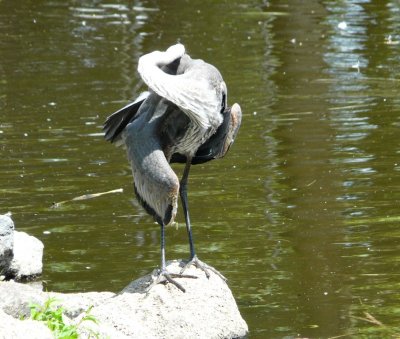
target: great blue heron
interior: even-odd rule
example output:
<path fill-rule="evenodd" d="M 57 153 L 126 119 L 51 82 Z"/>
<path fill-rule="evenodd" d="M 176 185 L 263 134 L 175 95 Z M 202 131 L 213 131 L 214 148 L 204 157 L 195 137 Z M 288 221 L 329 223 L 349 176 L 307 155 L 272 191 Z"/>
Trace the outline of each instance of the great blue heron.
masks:
<path fill-rule="evenodd" d="M 239 105 L 227 106 L 227 89 L 220 73 L 215 67 L 201 60 L 191 59 L 182 44 L 176 44 L 164 51 L 156 51 L 140 57 L 138 65 L 138 72 L 149 88 L 149 92 L 144 92 L 134 101 L 108 117 L 104 125 L 105 139 L 118 145 L 125 144 L 128 158 L 131 164 L 134 180 L 134 190 L 139 201 L 148 213 L 153 216 L 161 227 L 161 268 L 156 282 L 169 281 L 183 291 L 186 290 L 173 278 L 182 277 L 194 277 L 183 275 L 185 268 L 191 265 L 201 268 L 208 277 L 211 268 L 197 258 L 192 236 L 187 195 L 187 186 L 189 171 L 192 164 L 198 164 L 223 157 L 236 137 L 241 121 L 241 109 Z M 178 275 L 167 272 L 165 261 L 165 226 L 173 222 L 177 212 L 178 193 L 181 197 L 190 247 L 190 260 Z M 174 162 L 186 164 L 180 181 L 169 165 Z"/>

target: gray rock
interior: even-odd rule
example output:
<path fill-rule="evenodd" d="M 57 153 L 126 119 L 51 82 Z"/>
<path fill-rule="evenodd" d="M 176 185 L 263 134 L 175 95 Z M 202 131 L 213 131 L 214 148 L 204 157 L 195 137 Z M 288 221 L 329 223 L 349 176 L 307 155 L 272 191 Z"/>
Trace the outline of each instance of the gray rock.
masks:
<path fill-rule="evenodd" d="M 99 321 L 100 325 L 90 324 L 92 329 L 104 336 L 115 338 L 234 338 L 245 337 L 248 331 L 247 325 L 241 316 L 229 287 L 219 276 L 212 272 L 208 280 L 203 271 L 191 266 L 185 273 L 198 276 L 198 279 L 178 279 L 187 291 L 184 293 L 171 284 L 157 284 L 147 292 L 147 288 L 153 277 L 148 275 L 133 282 L 118 295 L 93 308 L 91 312 Z M 178 273 L 181 268 L 179 262 L 174 261 L 168 263 L 168 271 Z"/>
<path fill-rule="evenodd" d="M 3 278 L 20 280 L 31 279 L 41 274 L 42 272 L 43 243 L 38 239 L 23 232 L 18 232 L 14 230 L 14 225 L 9 213 L 5 215 L 0 215 L 0 281 L 5 279 Z"/>
<path fill-rule="evenodd" d="M 54 338 L 51 332 L 44 323 L 39 322 L 30 320 L 25 320 L 23 321 L 16 319 L 0 310 L 0 339 L 5 339 L 9 338 L 16 339 L 52 339 Z"/>
<path fill-rule="evenodd" d="M 11 218 L 7 215 L 0 215 L 0 275 L 3 275 L 8 269 L 13 258 L 14 233 L 14 224 Z"/>
<path fill-rule="evenodd" d="M 94 306 L 89 313 L 97 319 L 97 324 L 86 320 L 78 326 L 83 337 L 87 337 L 91 330 L 101 338 L 227 338 L 238 338 L 245 337 L 248 331 L 248 327 L 240 314 L 232 294 L 227 284 L 215 273 L 211 272 L 208 280 L 203 271 L 191 266 L 185 273 L 197 276 L 197 279 L 177 278 L 186 290 L 186 294 L 171 284 L 158 284 L 147 290 L 153 278 L 151 274 L 134 281 L 130 284 L 120 293 L 116 295 L 110 292 L 96 292 L 68 294 L 43 292 L 27 285 L 14 282 L 0 282 L 0 310 L 13 317 L 15 324 L 12 329 L 15 336 L 7 334 L 7 338 L 21 338 L 25 336 L 19 332 L 20 324 L 27 320 L 18 320 L 22 315 L 29 316 L 29 303 L 43 304 L 49 297 L 55 297 L 65 310 L 68 317 L 77 324 L 90 306 Z M 173 272 L 180 272 L 180 261 L 168 262 L 168 271 Z M 2 329 L 0 324 L 0 335 Z"/>
<path fill-rule="evenodd" d="M 62 305 L 65 310 L 65 314 L 70 318 L 75 318 L 84 312 L 85 312 L 91 307 L 99 305 L 103 303 L 108 299 L 112 298 L 115 294 L 111 292 L 96 292 L 74 293 L 69 293 L 67 294 L 50 292 L 49 295 L 57 300 L 56 304 Z"/>
<path fill-rule="evenodd" d="M 104 302 L 106 300 L 116 295 L 111 292 L 98 292 L 76 293 L 66 293 L 44 292 L 29 284 L 23 284 L 12 281 L 7 281 L 3 282 L 0 282 L 0 310 L 16 318 L 25 317 L 29 317 L 30 313 L 29 305 L 33 303 L 42 305 L 48 298 L 56 298 L 54 305 L 60 305 L 65 309 L 65 313 L 69 318 L 74 318 L 89 308 L 89 307 L 98 305 Z"/>
<path fill-rule="evenodd" d="M 45 293 L 41 291 L 26 284 L 22 284 L 12 281 L 5 281 L 0 283 L 0 310 L 4 311 L 7 314 L 17 319 L 21 317 L 30 317 L 30 310 L 29 305 L 33 303 L 38 304 L 43 304 L 49 296 Z"/>
<path fill-rule="evenodd" d="M 14 245 L 13 252 L 14 256 L 6 275 L 10 276 L 17 280 L 31 279 L 41 274 L 43 265 L 42 261 L 44 244 L 40 240 L 23 232 L 14 231 Z"/>
<path fill-rule="evenodd" d="M 53 338 L 53 336 L 46 326 L 42 322 L 29 320 L 19 320 L 22 318 L 29 319 L 30 315 L 30 309 L 29 305 L 34 304 L 43 305 L 50 297 L 57 299 L 53 306 L 61 305 L 65 309 L 65 313 L 69 318 L 73 318 L 85 311 L 91 306 L 95 306 L 110 298 L 116 294 L 109 292 L 95 292 L 68 294 L 44 292 L 27 284 L 23 284 L 12 281 L 5 282 L 0 282 L 0 339 L 17 338 L 41 338 Z M 64 317 L 65 323 L 69 322 L 68 318 Z"/>

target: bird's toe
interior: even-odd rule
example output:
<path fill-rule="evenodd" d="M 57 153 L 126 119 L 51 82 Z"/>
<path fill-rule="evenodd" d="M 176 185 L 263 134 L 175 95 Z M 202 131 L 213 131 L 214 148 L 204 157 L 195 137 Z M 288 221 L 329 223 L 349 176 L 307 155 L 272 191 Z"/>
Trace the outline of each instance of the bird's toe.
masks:
<path fill-rule="evenodd" d="M 220 277 L 222 280 L 227 281 L 227 278 L 226 278 L 218 271 L 214 268 L 199 260 L 197 256 L 195 256 L 187 262 L 183 267 L 180 272 L 180 274 L 185 273 L 183 272 L 191 266 L 194 266 L 204 272 L 207 278 L 211 277 L 209 271 L 211 271 Z"/>
<path fill-rule="evenodd" d="M 158 273 L 154 279 L 153 277 L 153 282 L 151 283 L 147 289 L 147 291 L 148 291 L 156 285 L 161 283 L 166 284 L 166 283 L 170 283 L 174 285 L 183 292 L 186 292 L 185 288 L 178 282 L 177 283 L 176 278 L 186 278 L 197 279 L 198 277 L 191 275 L 184 274 L 180 273 L 179 274 L 175 273 L 168 272 L 168 271 L 164 269 L 165 270 L 159 270 Z"/>

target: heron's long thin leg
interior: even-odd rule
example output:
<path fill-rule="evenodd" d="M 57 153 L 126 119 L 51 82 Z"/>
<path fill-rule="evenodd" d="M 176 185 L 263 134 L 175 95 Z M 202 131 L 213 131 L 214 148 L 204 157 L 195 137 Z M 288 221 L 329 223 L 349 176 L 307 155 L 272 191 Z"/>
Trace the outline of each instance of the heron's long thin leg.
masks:
<path fill-rule="evenodd" d="M 170 273 L 168 273 L 166 268 L 165 251 L 165 227 L 164 223 L 161 223 L 161 269 L 160 276 L 163 277 L 169 282 L 173 284 L 182 291 L 185 292 L 185 290 L 182 285 L 177 282 L 171 278 L 173 277 L 180 276 Z"/>
<path fill-rule="evenodd" d="M 164 271 L 166 270 L 165 250 L 165 227 L 164 223 L 161 223 L 160 227 L 161 229 L 161 266 L 161 270 Z"/>
<path fill-rule="evenodd" d="M 192 233 L 190 219 L 188 202 L 187 193 L 187 189 L 188 177 L 192 159 L 191 157 L 187 157 L 186 165 L 183 174 L 180 184 L 180 194 L 182 202 L 183 211 L 184 211 L 186 226 L 189 240 L 190 250 L 190 259 L 186 265 L 182 268 L 181 273 L 185 272 L 185 269 L 192 265 L 203 270 L 208 279 L 210 276 L 208 269 L 219 275 L 223 280 L 227 280 L 223 275 L 213 268 L 198 259 L 195 250 Z"/>
<path fill-rule="evenodd" d="M 185 221 L 188 235 L 190 248 L 190 260 L 191 260 L 196 256 L 195 251 L 193 240 L 193 237 L 191 229 L 189 210 L 187 194 L 187 185 L 189 172 L 191 165 L 192 158 L 188 157 L 181 181 L 180 184 L 180 194 L 182 202 L 182 205 L 184 213 Z"/>
<path fill-rule="evenodd" d="M 158 276 L 148 288 L 149 291 L 154 285 L 165 282 L 170 282 L 183 292 L 185 292 L 186 291 L 184 287 L 179 283 L 175 280 L 172 278 L 194 278 L 196 279 L 198 277 L 191 275 L 184 275 L 181 273 L 177 274 L 168 272 L 166 267 L 165 250 L 165 226 L 163 222 L 160 223 L 161 229 L 161 268 L 158 273 Z"/>

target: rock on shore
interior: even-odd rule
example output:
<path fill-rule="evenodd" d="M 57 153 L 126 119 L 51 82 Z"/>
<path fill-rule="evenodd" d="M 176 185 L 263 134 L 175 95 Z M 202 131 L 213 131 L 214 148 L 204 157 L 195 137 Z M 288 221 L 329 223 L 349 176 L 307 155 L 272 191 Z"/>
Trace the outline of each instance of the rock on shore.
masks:
<path fill-rule="evenodd" d="M 100 338 L 238 338 L 245 337 L 248 331 L 247 325 L 241 316 L 229 287 L 219 276 L 212 272 L 208 280 L 203 271 L 191 266 L 185 273 L 197 276 L 197 279 L 182 278 L 176 279 L 186 288 L 186 294 L 171 284 L 157 284 L 148 291 L 147 287 L 152 280 L 152 274 L 147 275 L 132 282 L 121 292 L 117 294 L 109 292 L 98 292 L 66 294 L 40 291 L 27 285 L 11 282 L 0 282 L 0 324 L 2 323 L 1 312 L 13 317 L 14 321 L 26 323 L 26 320 L 18 320 L 20 316 L 29 314 L 29 306 L 30 302 L 43 303 L 48 297 L 55 297 L 65 310 L 71 321 L 77 323 L 85 314 L 85 310 L 93 306 L 90 313 L 98 320 L 98 324 L 86 321 L 82 323 L 79 327 L 83 336 L 91 330 L 98 334 Z M 168 262 L 167 269 L 171 272 L 179 272 L 182 263 L 178 261 Z M 22 332 L 12 338 L 26 338 Z M 0 338 L 4 330 L 4 325 L 0 325 Z M 11 325 L 15 332 L 20 327 Z"/>
<path fill-rule="evenodd" d="M 13 338 L 11 339 L 18 338 L 49 339 L 53 339 L 54 337 L 48 327 L 43 323 L 31 320 L 22 321 L 17 319 L 7 314 L 0 310 L 0 339 Z"/>
<path fill-rule="evenodd" d="M 42 272 L 43 243 L 35 237 L 31 236 L 24 232 L 15 231 L 13 222 L 9 215 L 0 215 L 0 276 L 1 276 L 7 279 L 24 280 L 29 280 L 39 276 Z"/>
<path fill-rule="evenodd" d="M 8 215 L 0 215 L 0 275 L 8 269 L 13 258 L 14 234 L 14 223 Z"/>

